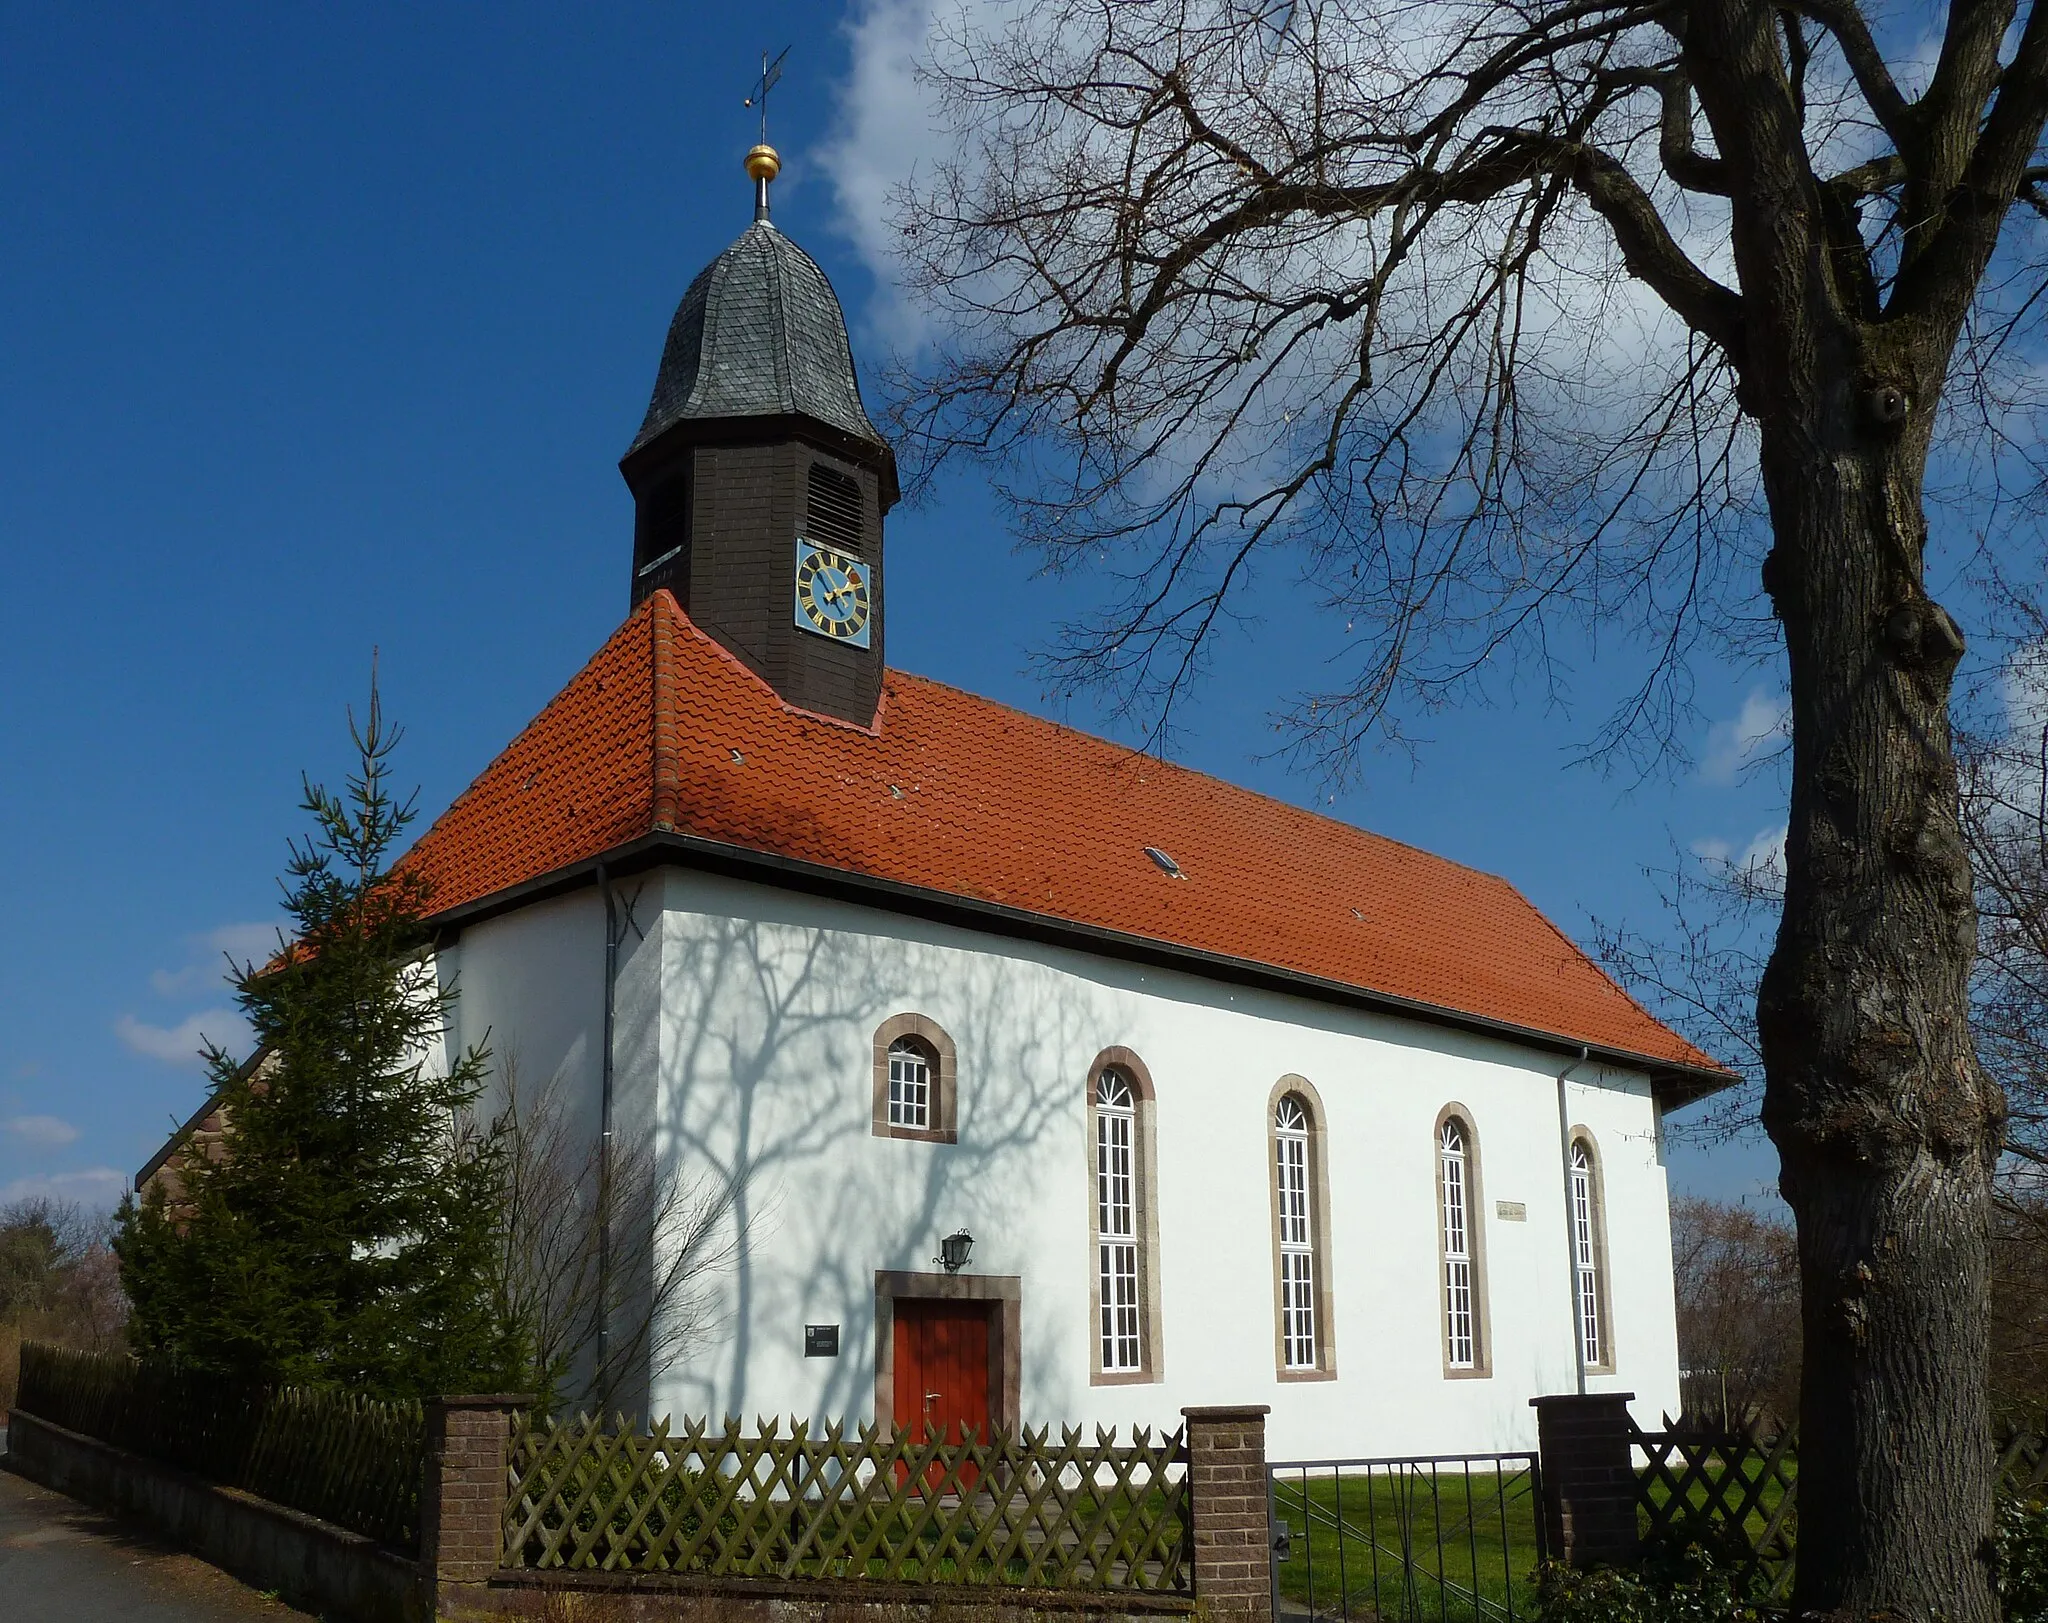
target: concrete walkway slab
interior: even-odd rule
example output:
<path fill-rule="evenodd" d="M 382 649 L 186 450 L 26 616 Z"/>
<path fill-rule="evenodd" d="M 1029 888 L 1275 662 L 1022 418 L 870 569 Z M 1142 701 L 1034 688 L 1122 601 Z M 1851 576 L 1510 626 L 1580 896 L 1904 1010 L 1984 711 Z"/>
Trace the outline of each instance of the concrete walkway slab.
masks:
<path fill-rule="evenodd" d="M 286 1623 L 311 1616 L 257 1593 L 211 1565 L 168 1544 L 137 1525 L 92 1508 L 8 1471 L 0 1460 L 0 1616 L 12 1623 L 271 1623 Z"/>

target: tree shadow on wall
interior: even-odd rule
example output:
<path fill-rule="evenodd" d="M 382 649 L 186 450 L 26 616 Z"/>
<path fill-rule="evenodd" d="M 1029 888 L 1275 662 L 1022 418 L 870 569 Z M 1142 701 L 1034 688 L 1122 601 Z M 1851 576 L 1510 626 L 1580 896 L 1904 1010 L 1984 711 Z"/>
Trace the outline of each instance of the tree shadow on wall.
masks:
<path fill-rule="evenodd" d="M 1102 1045 L 1099 1017 L 1084 986 L 1030 959 L 971 953 L 899 937 L 878 954 L 872 938 L 801 923 L 690 916 L 692 934 L 670 945 L 664 966 L 657 1067 L 653 1030 L 634 1033 L 632 1120 L 692 1179 L 729 1187 L 736 1245 L 720 1314 L 724 1343 L 647 1374 L 640 1411 L 749 1413 L 760 1359 L 776 1338 L 793 1341 L 806 1312 L 829 1315 L 853 1331 L 825 1374 L 815 1413 L 863 1419 L 872 1406 L 874 1361 L 860 1329 L 873 1323 L 875 1270 L 927 1270 L 941 1234 L 962 1224 L 984 1238 L 977 1261 L 991 1271 L 1018 1272 L 1049 1235 L 1066 1235 L 1086 1209 L 1086 1062 Z M 956 1144 L 877 1138 L 872 1131 L 875 1030 L 886 1018 L 915 1011 L 944 1024 L 958 1052 Z"/>

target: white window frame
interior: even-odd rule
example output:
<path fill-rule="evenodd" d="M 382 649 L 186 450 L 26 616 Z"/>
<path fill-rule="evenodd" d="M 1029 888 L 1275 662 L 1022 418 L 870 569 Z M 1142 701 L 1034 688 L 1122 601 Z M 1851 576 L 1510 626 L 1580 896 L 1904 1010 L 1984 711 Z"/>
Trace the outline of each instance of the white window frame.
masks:
<path fill-rule="evenodd" d="M 1281 1361 L 1287 1371 L 1314 1371 L 1321 1367 L 1316 1298 L 1315 1214 L 1309 1106 L 1299 1094 L 1285 1093 L 1274 1107 L 1273 1124 L 1279 1288 Z"/>
<path fill-rule="evenodd" d="M 1097 1248 L 1098 1353 L 1100 1372 L 1112 1375 L 1139 1374 L 1145 1369 L 1141 1258 L 1144 1231 L 1140 1207 L 1138 1094 L 1130 1079 L 1113 1065 L 1101 1068 L 1095 1083 L 1095 1185 Z"/>
<path fill-rule="evenodd" d="M 1452 1370 L 1473 1370 L 1479 1367 L 1479 1316 L 1474 1260 L 1469 1135 L 1458 1117 L 1446 1117 L 1439 1128 L 1439 1182 L 1446 1360 Z"/>
<path fill-rule="evenodd" d="M 1589 1370 L 1611 1367 L 1612 1344 L 1605 1303 L 1597 1171 L 1593 1150 L 1585 1138 L 1574 1136 L 1570 1147 L 1570 1202 L 1578 1348 L 1581 1364 Z"/>
<path fill-rule="evenodd" d="M 888 1125 L 923 1132 L 931 1130 L 937 1066 L 934 1057 L 925 1045 L 913 1037 L 897 1037 L 888 1048 Z"/>

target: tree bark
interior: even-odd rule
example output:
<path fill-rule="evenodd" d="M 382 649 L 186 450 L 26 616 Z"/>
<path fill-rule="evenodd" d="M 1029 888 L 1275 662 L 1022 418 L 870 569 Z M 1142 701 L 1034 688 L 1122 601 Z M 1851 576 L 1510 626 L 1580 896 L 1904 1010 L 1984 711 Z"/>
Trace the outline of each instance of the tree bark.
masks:
<path fill-rule="evenodd" d="M 1783 919 L 1758 1000 L 1767 1081 L 1763 1120 L 1781 1155 L 1783 1193 L 1797 1216 L 1804 1328 L 1796 1610 L 1991 1623 L 1997 1616 L 1989 1561 L 1993 1463 L 1985 1401 L 1991 1177 L 2003 1121 L 2003 1096 L 1977 1063 L 1967 1014 L 1976 922 L 1950 746 L 1948 700 L 1963 638 L 1924 590 L 1922 485 L 1939 370 L 1852 354 L 1848 364 L 1816 365 L 1782 413 L 1760 413 L 1763 470 L 1776 538 L 1765 581 L 1785 628 L 1792 704 L 1792 777 Z"/>

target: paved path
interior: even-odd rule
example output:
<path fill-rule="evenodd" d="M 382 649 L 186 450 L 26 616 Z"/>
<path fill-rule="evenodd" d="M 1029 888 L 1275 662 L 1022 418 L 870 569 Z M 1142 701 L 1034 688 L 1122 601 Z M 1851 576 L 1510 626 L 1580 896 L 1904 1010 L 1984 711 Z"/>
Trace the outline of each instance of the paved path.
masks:
<path fill-rule="evenodd" d="M 6 1470 L 0 1462 L 0 1615 L 10 1623 L 129 1623 L 287 1623 L 310 1615 L 263 1597 L 212 1566 L 161 1541 L 132 1523 L 102 1513 Z"/>

